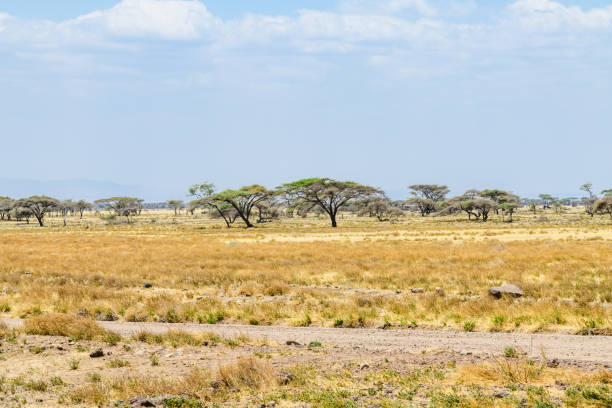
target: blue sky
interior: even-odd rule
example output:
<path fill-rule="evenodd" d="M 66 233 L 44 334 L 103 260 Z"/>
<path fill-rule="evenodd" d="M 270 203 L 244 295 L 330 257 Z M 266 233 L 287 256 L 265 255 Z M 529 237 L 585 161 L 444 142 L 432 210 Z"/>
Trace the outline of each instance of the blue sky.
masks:
<path fill-rule="evenodd" d="M 222 188 L 258 183 L 272 187 L 295 178 L 323 176 L 354 180 L 384 188 L 397 198 L 407 195 L 406 185 L 417 183 L 445 183 L 457 194 L 469 188 L 505 188 L 530 197 L 543 192 L 578 196 L 578 185 L 591 180 L 597 189 L 612 187 L 610 153 L 612 149 L 612 2 L 531 0 L 499 1 L 455 0 L 226 1 L 94 0 L 73 1 L 5 1 L 0 4 L 0 102 L 3 155 L 0 165 L 0 179 L 55 180 L 95 180 L 130 185 L 148 200 L 183 198 L 188 185 L 208 179 Z"/>

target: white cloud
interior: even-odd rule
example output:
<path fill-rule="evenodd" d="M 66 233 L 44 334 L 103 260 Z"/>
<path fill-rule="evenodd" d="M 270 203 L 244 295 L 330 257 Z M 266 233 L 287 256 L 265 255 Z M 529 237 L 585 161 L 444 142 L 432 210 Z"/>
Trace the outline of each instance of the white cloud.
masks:
<path fill-rule="evenodd" d="M 46 21 L 25 21 L 0 13 L 0 46 L 20 50 L 22 59 L 24 55 L 41 55 L 65 56 L 65 65 L 95 67 L 106 64 L 117 64 L 118 73 L 125 66 L 128 70 L 141 68 L 142 61 L 137 53 L 146 50 L 162 50 L 168 61 L 193 60 L 195 74 L 188 83 L 213 82 L 206 69 L 218 69 L 222 64 L 206 67 L 203 78 L 198 70 L 217 58 L 221 60 L 230 54 L 235 59 L 259 61 L 280 56 L 310 56 L 324 60 L 329 56 L 353 53 L 362 57 L 363 66 L 400 73 L 400 76 L 449 75 L 454 69 L 460 69 L 473 61 L 500 60 L 511 54 L 516 61 L 522 58 L 542 58 L 555 52 L 564 58 L 579 58 L 585 54 L 584 49 L 597 49 L 600 58 L 607 58 L 609 52 L 603 52 L 612 32 L 612 6 L 588 11 L 576 6 L 566 6 L 550 0 L 520 0 L 475 24 L 472 19 L 462 24 L 459 13 L 447 20 L 449 14 L 440 5 L 473 7 L 472 0 L 445 0 L 436 2 L 441 8 L 436 12 L 426 0 L 351 0 L 335 11 L 301 10 L 295 16 L 247 15 L 232 20 L 221 20 L 210 13 L 201 0 L 124 0 L 113 8 L 95 12 L 60 23 Z M 274 72 L 293 72 L 286 64 Z M 71 58 L 71 55 L 87 55 L 87 59 Z M 186 47 L 177 47 L 173 42 L 185 42 Z M 531 46 L 539 47 L 537 54 L 529 51 Z M 418 14 L 406 14 L 402 11 L 412 10 Z M 47 63 L 61 65 L 59 59 Z M 608 35 L 599 35 L 604 29 Z"/>
<path fill-rule="evenodd" d="M 422 15 L 429 16 L 435 15 L 437 12 L 436 8 L 429 4 L 427 0 L 344 0 L 339 7 L 340 12 L 355 13 L 393 14 L 408 12 L 415 12 Z"/>
<path fill-rule="evenodd" d="M 516 19 L 524 28 L 551 31 L 565 29 L 599 29 L 612 27 L 612 5 L 605 8 L 598 8 L 586 11 L 577 6 L 568 6 L 549 0 L 519 0 L 507 7 L 511 14 L 511 18 Z"/>
<path fill-rule="evenodd" d="M 141 37 L 152 36 L 172 40 L 189 40 L 198 39 L 218 28 L 221 22 L 212 16 L 203 3 L 196 1 L 173 0 L 169 1 L 155 0 L 125 0 L 109 10 L 98 11 L 61 23 L 61 27 L 70 30 L 76 29 L 123 37 Z"/>
<path fill-rule="evenodd" d="M 390 0 L 385 3 L 384 1 L 382 7 L 390 12 L 401 12 L 407 10 L 415 10 L 424 15 L 434 15 L 437 11 L 424 0 Z"/>

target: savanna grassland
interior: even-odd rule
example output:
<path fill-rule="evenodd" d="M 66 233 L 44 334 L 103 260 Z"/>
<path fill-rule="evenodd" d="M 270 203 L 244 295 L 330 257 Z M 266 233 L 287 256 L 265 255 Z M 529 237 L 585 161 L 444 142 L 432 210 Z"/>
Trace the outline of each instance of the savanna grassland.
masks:
<path fill-rule="evenodd" d="M 241 336 L 195 335 L 178 331 L 122 336 L 100 328 L 95 320 L 138 322 L 265 325 L 313 327 L 410 329 L 608 335 L 612 332 L 612 223 L 604 217 L 591 218 L 568 209 L 564 214 L 519 212 L 512 224 L 494 218 L 488 223 L 469 222 L 460 217 L 405 217 L 395 225 L 346 216 L 334 230 L 322 218 L 286 219 L 251 229 L 227 228 L 205 216 L 175 216 L 169 211 L 144 212 L 133 224 L 110 225 L 94 215 L 70 219 L 64 228 L 61 219 L 48 218 L 46 228 L 0 222 L 0 306 L 3 318 L 25 318 L 22 328 L 0 330 L 0 406 L 142 406 L 133 397 L 153 397 L 154 406 L 174 407 L 233 406 L 250 407 L 491 407 L 608 407 L 612 406 L 610 362 L 579 367 L 532 357 L 513 347 L 500 348 L 497 357 L 424 350 L 415 355 L 396 351 L 378 352 L 315 342 L 308 344 L 283 344 Z M 524 297 L 495 299 L 487 294 L 490 286 L 513 283 L 523 289 Z M 98 359 L 88 355 L 100 348 L 104 351 Z"/>
<path fill-rule="evenodd" d="M 513 225 L 499 222 L 469 223 L 462 219 L 414 217 L 393 225 L 362 219 L 347 219 L 336 231 L 326 227 L 325 219 L 288 220 L 254 229 L 226 228 L 203 217 L 173 216 L 169 213 L 159 212 L 143 215 L 136 225 L 105 225 L 95 218 L 74 221 L 77 225 L 66 227 L 28 228 L 4 227 L 0 234 L 0 305 L 6 317 L 23 317 L 44 312 L 76 313 L 119 320 L 215 323 L 224 322 L 266 325 L 306 325 L 348 327 L 376 327 L 386 322 L 396 326 L 463 329 L 468 321 L 476 331 L 575 332 L 587 328 L 605 331 L 612 329 L 612 227 L 606 219 L 583 218 L 579 213 L 533 218 L 526 214 Z M 495 300 L 486 294 L 490 286 L 513 283 L 525 290 L 524 298 Z"/>

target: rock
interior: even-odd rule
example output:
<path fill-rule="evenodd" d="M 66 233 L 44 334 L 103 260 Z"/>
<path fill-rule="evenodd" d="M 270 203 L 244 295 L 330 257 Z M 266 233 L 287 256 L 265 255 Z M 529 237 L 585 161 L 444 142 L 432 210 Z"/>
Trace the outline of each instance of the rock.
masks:
<path fill-rule="evenodd" d="M 557 368 L 559 365 L 559 360 L 556 358 L 546 362 L 547 367 L 552 368 Z"/>
<path fill-rule="evenodd" d="M 472 355 L 472 352 L 470 352 L 466 350 L 462 350 L 458 353 L 461 355 Z"/>
<path fill-rule="evenodd" d="M 153 407 L 162 406 L 163 402 L 161 398 L 136 397 L 130 400 L 130 405 L 133 407 Z"/>
<path fill-rule="evenodd" d="M 423 293 L 424 291 L 424 289 L 422 288 L 413 288 L 412 287 L 411 292 L 416 294 L 417 293 Z"/>
<path fill-rule="evenodd" d="M 524 293 L 518 286 L 510 284 L 506 284 L 501 286 L 491 287 L 489 290 L 489 294 L 495 298 L 500 299 L 504 295 L 508 295 L 512 297 L 517 298 L 521 297 Z"/>
<path fill-rule="evenodd" d="M 501 399 L 507 397 L 511 395 L 509 392 L 505 391 L 500 391 L 493 394 L 493 397 Z"/>
<path fill-rule="evenodd" d="M 77 312 L 77 316 L 84 317 L 89 316 L 89 312 L 86 310 L 80 310 Z"/>
<path fill-rule="evenodd" d="M 294 379 L 294 375 L 291 373 L 283 371 L 281 371 L 278 376 L 278 380 L 279 384 L 284 385 L 286 385 L 290 383 Z"/>
<path fill-rule="evenodd" d="M 366 369 L 370 367 L 369 363 L 365 362 L 364 362 L 360 365 L 360 369 L 362 370 Z"/>
<path fill-rule="evenodd" d="M 400 294 L 403 292 L 399 289 L 396 289 L 395 292 L 396 294 Z"/>
<path fill-rule="evenodd" d="M 96 314 L 96 320 L 101 321 L 117 321 L 118 317 L 115 313 L 111 312 L 100 312 Z"/>
<path fill-rule="evenodd" d="M 142 286 L 146 289 L 152 288 L 153 285 L 150 283 L 146 283 Z"/>
<path fill-rule="evenodd" d="M 104 356 L 104 352 L 101 348 L 96 350 L 89 354 L 91 358 L 97 358 L 102 357 Z"/>
<path fill-rule="evenodd" d="M 288 340 L 286 343 L 286 345 L 291 346 L 299 346 L 300 344 L 299 342 L 292 340 Z"/>

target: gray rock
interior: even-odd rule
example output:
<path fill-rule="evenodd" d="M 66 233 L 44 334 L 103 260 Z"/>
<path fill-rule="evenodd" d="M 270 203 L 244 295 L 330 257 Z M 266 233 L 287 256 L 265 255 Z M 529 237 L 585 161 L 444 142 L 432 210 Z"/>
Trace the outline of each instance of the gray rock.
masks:
<path fill-rule="evenodd" d="M 97 358 L 102 357 L 104 356 L 104 352 L 101 348 L 96 350 L 89 354 L 91 358 Z"/>
<path fill-rule="evenodd" d="M 493 397 L 501 399 L 507 397 L 511 395 L 509 392 L 505 391 L 500 391 L 493 394 Z"/>
<path fill-rule="evenodd" d="M 96 320 L 101 321 L 117 321 L 119 318 L 115 313 L 111 312 L 100 312 L 96 314 Z"/>
<path fill-rule="evenodd" d="M 130 400 L 130 405 L 133 407 L 153 407 L 162 406 L 163 400 L 160 398 L 137 397 L 136 397 Z"/>
<path fill-rule="evenodd" d="M 283 371 L 281 371 L 278 376 L 278 380 L 279 384 L 284 385 L 286 385 L 290 383 L 294 379 L 294 375 L 291 373 Z"/>
<path fill-rule="evenodd" d="M 507 295 L 516 298 L 523 296 L 523 292 L 518 286 L 511 284 L 506 284 L 501 286 L 491 287 L 489 290 L 489 294 L 494 297 L 498 299 L 502 297 L 503 295 Z"/>

